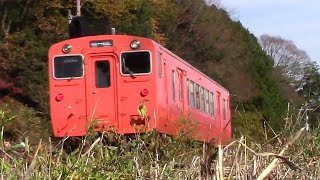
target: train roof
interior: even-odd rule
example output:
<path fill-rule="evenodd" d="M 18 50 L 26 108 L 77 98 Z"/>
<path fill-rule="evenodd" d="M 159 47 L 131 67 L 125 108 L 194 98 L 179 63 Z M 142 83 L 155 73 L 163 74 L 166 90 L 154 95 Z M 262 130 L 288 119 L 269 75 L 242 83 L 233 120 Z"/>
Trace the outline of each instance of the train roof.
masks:
<path fill-rule="evenodd" d="M 125 35 L 121 35 L 117 34 L 119 35 L 97 35 L 78 37 L 80 38 L 67 39 L 63 41 L 58 42 L 52 45 L 53 46 L 57 44 L 58 44 L 69 41 L 76 41 L 77 39 L 96 38 L 105 38 L 106 36 L 109 37 L 129 37 L 135 39 L 140 39 L 149 40 L 151 41 L 157 46 L 161 49 L 168 53 L 170 55 L 177 59 L 184 64 L 189 67 L 193 69 L 201 75 L 206 78 L 212 82 L 216 85 L 223 89 L 227 92 L 229 93 L 229 91 L 221 85 L 205 74 L 180 57 L 169 50 L 160 44 L 153 40 L 154 39 L 139 36 Z"/>
<path fill-rule="evenodd" d="M 227 92 L 229 93 L 229 92 L 226 88 L 221 85 L 205 74 L 196 68 L 186 61 L 181 58 L 177 55 L 172 52 L 160 44 L 156 42 L 153 40 L 152 40 L 158 47 L 166 52 L 177 59 L 184 64 L 189 67 L 193 69 L 200 74 L 212 82 L 216 85 L 223 89 Z"/>

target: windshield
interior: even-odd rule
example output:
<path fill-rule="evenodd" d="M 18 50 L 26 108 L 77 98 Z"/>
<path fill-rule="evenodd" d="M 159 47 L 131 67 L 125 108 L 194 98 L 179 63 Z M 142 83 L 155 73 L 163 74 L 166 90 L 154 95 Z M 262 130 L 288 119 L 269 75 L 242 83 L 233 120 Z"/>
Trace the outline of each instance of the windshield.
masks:
<path fill-rule="evenodd" d="M 127 75 L 127 74 L 130 75 L 135 74 L 133 75 L 140 74 L 146 74 L 151 72 L 151 66 L 150 53 L 146 51 L 141 51 L 137 52 L 130 52 L 122 53 L 121 58 L 122 67 L 121 70 L 122 74 Z"/>
<path fill-rule="evenodd" d="M 54 74 L 54 78 L 59 79 L 78 78 L 82 77 L 83 75 L 83 60 L 82 56 L 78 55 L 74 55 L 76 56 L 58 56 L 54 58 L 54 63 L 53 61 L 54 66 L 54 70 L 53 68 Z"/>

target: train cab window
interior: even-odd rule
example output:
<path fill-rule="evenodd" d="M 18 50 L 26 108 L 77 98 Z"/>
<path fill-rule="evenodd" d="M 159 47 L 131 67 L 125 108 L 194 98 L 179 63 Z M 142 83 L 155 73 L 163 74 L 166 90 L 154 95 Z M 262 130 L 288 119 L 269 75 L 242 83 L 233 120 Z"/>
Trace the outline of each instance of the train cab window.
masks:
<path fill-rule="evenodd" d="M 109 61 L 96 61 L 95 64 L 95 84 L 97 88 L 103 88 L 110 87 L 110 65 Z"/>
<path fill-rule="evenodd" d="M 76 56 L 60 56 L 54 57 L 53 64 L 53 74 L 55 79 L 63 79 L 78 78 L 83 77 L 83 57 L 79 55 L 74 55 Z"/>
<path fill-rule="evenodd" d="M 201 111 L 203 111 L 204 113 L 205 109 L 205 101 L 204 88 L 202 87 L 200 87 L 200 96 L 201 100 L 200 104 L 201 102 L 200 107 Z"/>
<path fill-rule="evenodd" d="M 174 102 L 176 98 L 175 97 L 175 72 L 176 71 L 172 70 L 172 98 Z"/>
<path fill-rule="evenodd" d="M 190 80 L 189 83 L 189 94 L 190 92 L 189 99 L 189 103 L 191 108 L 194 108 L 195 106 L 195 100 L 194 96 L 195 98 L 194 93 L 194 82 Z"/>
<path fill-rule="evenodd" d="M 227 100 L 223 99 L 222 104 L 223 118 L 223 120 L 226 120 L 226 101 Z"/>
<path fill-rule="evenodd" d="M 210 115 L 214 115 L 214 95 L 211 91 L 209 94 L 209 113 Z"/>
<path fill-rule="evenodd" d="M 195 84 L 195 88 L 196 102 L 196 108 L 200 110 L 200 98 L 199 89 L 199 85 L 197 84 Z"/>
<path fill-rule="evenodd" d="M 209 93 L 207 89 L 206 88 L 204 92 L 205 100 L 205 112 L 208 113 L 209 113 Z"/>
<path fill-rule="evenodd" d="M 151 62 L 150 53 L 146 51 L 140 51 L 136 52 L 126 52 L 121 54 L 121 73 L 124 75 L 130 75 L 143 74 L 147 74 L 151 72 Z"/>

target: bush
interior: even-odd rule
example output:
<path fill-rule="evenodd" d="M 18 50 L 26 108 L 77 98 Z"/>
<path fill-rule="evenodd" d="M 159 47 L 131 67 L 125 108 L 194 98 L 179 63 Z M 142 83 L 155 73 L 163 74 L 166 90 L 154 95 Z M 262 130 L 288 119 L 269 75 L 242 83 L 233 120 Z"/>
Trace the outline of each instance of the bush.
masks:
<path fill-rule="evenodd" d="M 49 137 L 51 134 L 48 121 L 42 117 L 38 116 L 36 111 L 32 109 L 27 107 L 16 101 L 8 98 L 4 103 L 0 104 L 0 125 L 3 129 L 4 138 L 9 141 L 13 141 L 17 142 L 19 141 L 23 141 L 25 137 L 28 137 L 32 143 L 37 143 L 41 137 Z"/>

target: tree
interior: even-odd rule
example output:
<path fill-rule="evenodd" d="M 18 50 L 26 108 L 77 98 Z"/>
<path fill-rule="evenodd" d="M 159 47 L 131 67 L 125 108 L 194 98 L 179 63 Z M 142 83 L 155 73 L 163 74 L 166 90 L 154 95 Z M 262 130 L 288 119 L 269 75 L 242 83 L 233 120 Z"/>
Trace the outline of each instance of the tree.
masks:
<path fill-rule="evenodd" d="M 304 98 L 307 102 L 318 103 L 320 102 L 320 79 L 319 66 L 315 63 L 317 62 L 311 62 L 307 64 L 307 65 L 304 69 L 304 75 L 300 83 L 297 87 L 298 88 L 297 91 L 300 95 L 304 97 Z"/>
<path fill-rule="evenodd" d="M 298 87 L 297 91 L 300 96 L 303 97 L 304 101 L 305 101 L 304 108 L 310 110 L 309 117 L 309 122 L 311 126 L 312 127 L 314 127 L 319 128 L 320 118 L 320 79 L 319 66 L 315 63 L 317 62 L 310 62 L 305 68 L 305 73 L 303 78 Z"/>
<path fill-rule="evenodd" d="M 295 89 L 296 93 L 303 102 L 299 102 L 306 108 L 313 110 L 309 113 L 310 123 L 313 127 L 319 124 L 320 106 L 320 79 L 319 66 L 314 62 L 310 59 L 306 52 L 298 48 L 292 41 L 284 39 L 280 37 L 275 37 L 267 35 L 261 35 L 259 42 L 262 48 L 273 60 L 274 72 L 272 73 L 280 79 L 286 78 L 287 83 L 280 80 L 280 82 L 283 91 L 286 91 L 288 95 L 290 92 L 283 89 L 291 89 L 287 86 L 289 82 L 290 86 Z M 285 88 L 282 87 L 286 86 Z"/>
<path fill-rule="evenodd" d="M 45 113 L 47 109 L 47 50 L 50 44 L 61 40 L 67 37 L 66 35 L 67 23 L 66 16 L 60 13 L 64 9 L 64 3 L 58 0 L 42 0 L 40 4 L 36 1 L 29 0 L 23 1 L 24 0 L 10 1 L 0 0 L 0 18 L 1 22 L 0 33 L 0 79 L 4 79 L 15 87 L 23 89 L 23 93 L 22 101 L 20 97 L 18 101 L 26 102 L 32 99 L 32 103 L 26 103 L 30 106 L 35 107 L 39 110 Z"/>
<path fill-rule="evenodd" d="M 274 63 L 273 65 L 276 70 L 280 71 L 283 76 L 287 78 L 290 83 L 294 83 L 300 80 L 304 75 L 304 69 L 309 62 L 310 64 L 310 58 L 305 51 L 298 48 L 292 41 L 279 37 L 270 36 L 265 34 L 260 36 L 259 42 L 263 50 L 273 59 Z"/>
<path fill-rule="evenodd" d="M 253 104 L 268 118 L 275 121 L 279 119 L 282 108 L 281 94 L 272 75 L 272 64 L 269 58 L 261 49 L 255 36 L 243 27 L 240 22 L 234 22 L 228 15 L 227 11 L 219 8 L 219 0 L 212 0 L 213 4 L 209 5 L 203 0 L 122 0 L 87 0 L 82 2 L 82 16 L 87 18 L 92 35 L 99 34 L 106 34 L 110 32 L 110 27 L 115 27 L 118 34 L 125 34 L 149 37 L 162 44 L 230 90 L 232 97 L 231 103 L 235 106 L 242 103 Z M 23 88 L 45 111 L 47 106 L 47 50 L 51 44 L 68 38 L 67 32 L 68 28 L 67 11 L 75 5 L 74 0 L 63 1 L 59 0 L 43 0 L 39 2 L 30 0 L 28 6 L 23 5 L 11 6 L 7 3 L 1 4 L 1 2 L 10 2 L 6 0 L 0 0 L 0 20 L 5 19 L 5 28 L 0 29 L 0 77 L 16 86 Z M 26 6 L 27 8 L 24 17 L 15 16 L 15 12 L 24 12 Z M 3 18 L 4 9 L 8 9 L 8 15 Z M 10 30 L 6 30 L 11 21 Z M 254 108 L 249 111 L 256 112 Z M 7 35 L 4 39 L 2 34 Z"/>

